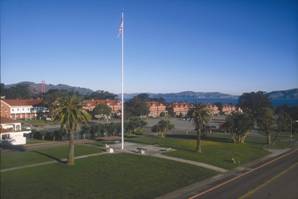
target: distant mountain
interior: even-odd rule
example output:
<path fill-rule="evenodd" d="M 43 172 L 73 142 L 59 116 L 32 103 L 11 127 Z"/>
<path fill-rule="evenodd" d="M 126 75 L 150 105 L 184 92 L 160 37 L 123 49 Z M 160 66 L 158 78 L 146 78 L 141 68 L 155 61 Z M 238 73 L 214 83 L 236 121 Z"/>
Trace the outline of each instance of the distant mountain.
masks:
<path fill-rule="evenodd" d="M 209 99 L 236 99 L 239 97 L 227 94 L 216 92 L 200 92 L 186 91 L 182 91 L 184 92 L 174 93 L 156 94 L 150 94 L 149 96 L 153 98 L 163 98 L 168 102 L 176 102 L 174 101 L 181 102 L 196 102 L 200 100 Z"/>
<path fill-rule="evenodd" d="M 225 104 L 237 104 L 238 102 L 239 96 L 233 95 L 217 92 L 200 92 L 186 91 L 182 91 L 184 92 L 170 93 L 146 93 L 152 98 L 161 98 L 165 99 L 165 101 L 169 103 L 174 102 L 179 102 L 200 103 L 214 103 L 219 102 Z M 266 93 L 266 94 L 271 100 L 274 106 L 275 105 L 281 105 L 285 104 L 292 105 L 297 105 L 298 103 L 298 89 L 291 89 L 287 90 L 279 91 L 274 91 Z M 132 93 L 130 94 L 125 94 L 125 99 L 128 100 L 135 96 L 139 94 L 140 93 Z"/>
<path fill-rule="evenodd" d="M 179 102 L 200 103 L 213 103 L 220 102 L 224 104 L 237 104 L 238 102 L 239 96 L 233 95 L 217 92 L 204 92 L 182 91 L 184 92 L 170 93 L 146 93 L 152 98 L 163 98 L 167 102 L 171 103 L 172 102 Z M 298 87 L 293 89 L 269 92 L 265 94 L 271 99 L 271 100 L 274 105 L 280 105 L 284 104 L 293 105 L 298 105 Z M 95 91 L 87 88 L 78 87 L 61 84 L 56 85 L 50 84 L 46 84 L 46 91 L 53 89 L 72 91 L 77 92 L 82 95 L 88 95 Z M 40 91 L 41 83 L 36 83 L 27 81 L 25 82 L 21 82 L 14 84 L 5 85 L 5 87 L 9 87 L 17 85 L 22 85 L 29 86 L 33 93 L 38 94 Z M 125 100 L 128 100 L 141 93 L 126 93 L 124 96 Z M 121 98 L 119 94 L 118 96 L 119 100 Z"/>
<path fill-rule="evenodd" d="M 298 88 L 294 88 L 296 89 L 283 90 L 279 91 L 274 91 L 267 93 L 267 96 L 271 99 L 298 99 Z"/>
<path fill-rule="evenodd" d="M 93 90 L 86 88 L 79 87 L 66 85 L 64 84 L 59 84 L 55 85 L 51 84 L 45 84 L 45 88 L 46 92 L 49 90 L 57 89 L 60 90 L 65 90 L 70 91 L 77 92 L 82 95 L 88 95 L 92 93 L 93 91 Z M 18 85 L 21 85 L 28 86 L 31 91 L 35 94 L 38 94 L 40 91 L 41 87 L 41 83 L 37 83 L 26 81 L 25 82 L 21 82 L 14 84 L 5 85 L 5 87 L 9 88 L 10 87 Z"/>
<path fill-rule="evenodd" d="M 238 96 L 226 94 L 218 92 L 200 92 L 186 91 L 182 91 L 184 92 L 170 93 L 146 93 L 148 94 L 150 98 L 161 98 L 165 99 L 165 101 L 170 103 L 173 102 L 187 102 L 191 103 L 209 101 L 217 102 L 234 103 L 238 100 Z M 139 94 L 140 93 L 133 93 L 129 94 L 125 94 L 125 99 L 128 100 Z"/>

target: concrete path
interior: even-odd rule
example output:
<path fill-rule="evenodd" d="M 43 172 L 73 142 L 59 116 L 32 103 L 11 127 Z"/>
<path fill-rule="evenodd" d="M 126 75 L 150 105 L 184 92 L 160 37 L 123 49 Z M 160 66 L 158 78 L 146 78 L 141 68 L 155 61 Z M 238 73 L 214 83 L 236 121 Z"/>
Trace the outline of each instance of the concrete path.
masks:
<path fill-rule="evenodd" d="M 1 169 L 0 171 L 1 173 L 17 170 L 28 168 L 36 167 L 41 166 L 52 164 L 58 163 L 61 162 L 66 162 L 67 160 L 65 157 L 64 159 L 60 159 L 60 161 L 55 160 L 49 161 L 38 163 L 32 164 L 21 166 L 13 167 L 5 169 Z M 106 152 L 99 152 L 101 153 L 97 153 L 91 154 L 83 155 L 75 157 L 75 159 L 82 159 L 95 156 L 100 156 L 108 153 Z"/>
<path fill-rule="evenodd" d="M 218 172 L 223 173 L 228 171 L 228 170 L 212 165 L 200 162 L 188 160 L 175 157 L 168 156 L 160 154 L 155 154 L 151 156 L 165 159 L 170 160 L 171 160 L 184 163 L 193 165 L 201 167 L 212 170 Z"/>

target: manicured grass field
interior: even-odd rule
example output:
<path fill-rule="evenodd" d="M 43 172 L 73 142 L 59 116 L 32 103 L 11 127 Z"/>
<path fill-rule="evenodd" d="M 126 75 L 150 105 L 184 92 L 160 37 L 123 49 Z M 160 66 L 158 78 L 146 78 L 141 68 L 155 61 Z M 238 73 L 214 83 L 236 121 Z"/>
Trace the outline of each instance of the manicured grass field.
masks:
<path fill-rule="evenodd" d="M 155 137 L 151 136 L 142 136 L 129 139 L 130 141 L 148 144 L 156 144 L 165 147 L 170 147 L 176 149 L 176 151 L 166 153 L 166 155 L 187 159 L 197 161 L 208 163 L 217 166 L 228 169 L 231 169 L 248 162 L 259 158 L 269 153 L 262 148 L 262 145 L 256 144 L 234 144 L 226 141 L 225 139 L 223 142 L 217 141 L 202 141 L 202 147 L 203 153 L 199 153 L 195 152 L 196 140 L 192 139 L 164 138 Z M 237 164 L 233 163 L 232 158 L 234 158 L 237 162 L 240 161 L 240 164 L 236 163 Z"/>
<path fill-rule="evenodd" d="M 1 169 L 13 167 L 20 166 L 48 161 L 56 159 L 66 158 L 68 153 L 68 145 L 64 145 L 62 146 L 57 146 L 49 148 L 45 148 L 37 149 L 30 151 L 11 151 L 5 150 L 1 151 Z M 98 148 L 86 145 L 76 145 L 75 150 L 75 154 L 76 156 L 100 152 L 100 149 Z"/>
<path fill-rule="evenodd" d="M 37 126 L 41 127 L 47 125 L 54 125 L 59 123 L 55 121 L 38 120 L 37 120 L 17 120 L 25 124 L 34 125 L 32 126 Z"/>
<path fill-rule="evenodd" d="M 152 198 L 175 190 L 179 188 L 207 178 L 215 174 L 213 171 L 208 170 L 195 166 L 152 157 L 124 154 L 115 154 L 111 155 L 106 155 L 77 160 L 75 166 L 71 167 L 59 163 L 50 165 L 37 167 L 2 173 L 1 194 L 1 198 L 10 199 L 30 199 L 34 198 L 45 199 L 80 199 L 85 198 L 92 199 L 119 198 L 123 199 L 130 198 L 143 199 Z"/>
<path fill-rule="evenodd" d="M 26 144 L 31 144 L 44 143 L 48 143 L 46 142 L 50 143 L 51 141 L 46 140 L 42 140 L 30 138 L 29 140 L 27 137 Z"/>

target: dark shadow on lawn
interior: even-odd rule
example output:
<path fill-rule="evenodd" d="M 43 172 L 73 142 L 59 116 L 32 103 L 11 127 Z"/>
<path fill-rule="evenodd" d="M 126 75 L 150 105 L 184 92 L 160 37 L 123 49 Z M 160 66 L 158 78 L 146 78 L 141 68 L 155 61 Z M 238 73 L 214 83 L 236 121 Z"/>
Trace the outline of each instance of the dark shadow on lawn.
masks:
<path fill-rule="evenodd" d="M 67 161 L 64 161 L 58 158 L 53 156 L 46 153 L 41 152 L 39 151 L 33 150 L 32 152 L 45 156 L 56 161 L 60 163 L 64 163 L 63 164 L 67 163 Z"/>
<path fill-rule="evenodd" d="M 165 136 L 171 138 L 184 139 L 196 139 L 196 136 L 194 135 L 190 135 L 176 134 L 169 134 Z"/>
<path fill-rule="evenodd" d="M 209 137 L 207 136 L 202 139 L 204 140 L 213 141 L 217 142 L 232 143 L 233 143 L 232 139 L 228 138 L 213 137 Z"/>
<path fill-rule="evenodd" d="M 25 147 L 22 145 L 14 145 L 7 143 L 1 143 L 0 146 L 1 150 L 5 150 L 14 151 L 22 152 L 26 151 Z"/>
<path fill-rule="evenodd" d="M 214 141 L 217 142 L 232 143 L 232 140 L 229 138 L 212 137 L 207 135 L 202 135 L 202 140 Z M 187 139 L 196 140 L 197 136 L 195 135 L 184 135 L 175 134 L 171 135 L 167 135 L 166 137 L 172 138 L 183 139 Z"/>

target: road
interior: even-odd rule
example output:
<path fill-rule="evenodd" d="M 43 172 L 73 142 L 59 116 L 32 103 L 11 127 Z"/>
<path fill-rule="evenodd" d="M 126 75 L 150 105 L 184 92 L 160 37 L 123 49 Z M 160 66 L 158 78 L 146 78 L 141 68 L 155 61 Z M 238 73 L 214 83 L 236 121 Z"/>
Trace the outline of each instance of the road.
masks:
<path fill-rule="evenodd" d="M 211 187 L 206 190 L 192 196 L 191 199 L 239 199 L 237 198 L 246 199 L 250 198 L 257 199 L 278 199 L 282 198 L 287 199 L 298 199 L 298 149 L 290 152 L 286 155 L 281 156 L 278 160 L 274 161 L 267 162 L 265 166 L 260 165 L 256 165 L 252 170 L 245 172 L 237 176 L 229 178 L 213 184 Z"/>

